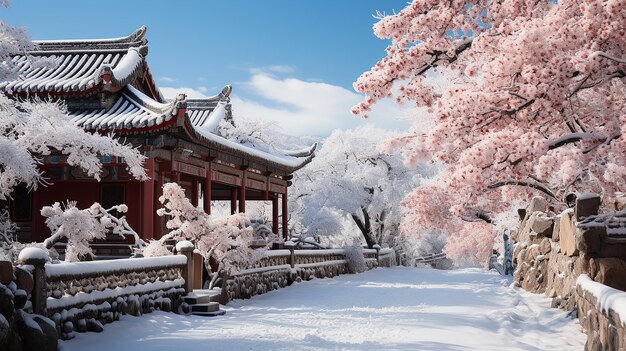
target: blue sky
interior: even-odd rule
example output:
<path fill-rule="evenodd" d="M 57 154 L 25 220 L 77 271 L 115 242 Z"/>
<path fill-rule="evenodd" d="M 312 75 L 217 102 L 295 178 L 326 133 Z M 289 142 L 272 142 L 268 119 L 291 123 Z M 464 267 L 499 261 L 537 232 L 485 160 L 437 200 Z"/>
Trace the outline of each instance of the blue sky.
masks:
<path fill-rule="evenodd" d="M 168 94 L 182 90 L 191 95 L 213 95 L 226 84 L 234 84 L 233 106 L 236 114 L 250 118 L 263 118 L 273 120 L 286 132 L 293 134 L 327 135 L 332 129 L 353 127 L 362 122 L 349 114 L 348 108 L 359 99 L 352 90 L 352 82 L 384 55 L 385 42 L 375 37 L 372 32 L 375 10 L 388 11 L 403 9 L 407 0 L 275 1 L 123 1 L 111 0 L 104 2 L 78 1 L 42 1 L 21 0 L 12 2 L 11 8 L 2 10 L 2 18 L 11 24 L 26 27 L 32 39 L 61 39 L 117 37 L 127 35 L 142 25 L 148 26 L 149 52 L 148 61 L 159 86 Z M 371 116 L 374 123 L 393 128 L 405 128 L 407 123 L 395 119 L 406 110 L 384 102 Z"/>

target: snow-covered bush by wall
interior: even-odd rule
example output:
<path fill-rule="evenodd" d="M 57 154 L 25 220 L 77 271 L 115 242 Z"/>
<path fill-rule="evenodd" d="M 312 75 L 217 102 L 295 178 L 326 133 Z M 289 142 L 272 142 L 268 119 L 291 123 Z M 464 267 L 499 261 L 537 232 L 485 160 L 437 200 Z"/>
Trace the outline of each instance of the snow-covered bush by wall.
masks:
<path fill-rule="evenodd" d="M 128 209 L 126 205 L 117 205 L 107 209 L 103 208 L 98 202 L 86 209 L 78 209 L 75 202 L 70 201 L 63 205 L 57 202 L 50 206 L 43 207 L 41 211 L 42 216 L 46 218 L 46 225 L 51 229 L 51 236 L 43 242 L 46 249 L 51 249 L 55 243 L 62 239 L 67 239 L 67 244 L 65 252 L 65 262 L 74 262 L 86 259 L 90 259 L 93 253 L 89 243 L 97 239 L 105 239 L 108 232 L 121 236 L 133 235 L 137 248 L 141 248 L 144 244 L 136 232 L 130 227 L 123 216 L 119 218 L 115 217 L 111 212 L 125 213 Z"/>
<path fill-rule="evenodd" d="M 163 186 L 163 195 L 158 199 L 164 206 L 156 211 L 158 215 L 167 217 L 166 227 L 171 230 L 157 242 L 163 246 L 169 240 L 179 241 L 187 240 L 192 242 L 204 258 L 207 270 L 211 271 L 209 261 L 212 256 L 219 264 L 217 272 L 213 272 L 210 289 L 218 278 L 218 274 L 222 271 L 229 272 L 250 265 L 262 257 L 262 250 L 250 248 L 254 241 L 253 230 L 249 225 L 249 220 L 244 213 L 218 218 L 206 214 L 203 210 L 192 205 L 181 187 L 175 183 L 168 183 Z M 149 243 L 150 246 L 159 244 Z"/>
<path fill-rule="evenodd" d="M 364 272 L 368 270 L 368 268 L 363 254 L 363 250 L 360 244 L 356 244 L 345 248 L 344 255 L 346 258 L 349 272 L 355 274 Z"/>

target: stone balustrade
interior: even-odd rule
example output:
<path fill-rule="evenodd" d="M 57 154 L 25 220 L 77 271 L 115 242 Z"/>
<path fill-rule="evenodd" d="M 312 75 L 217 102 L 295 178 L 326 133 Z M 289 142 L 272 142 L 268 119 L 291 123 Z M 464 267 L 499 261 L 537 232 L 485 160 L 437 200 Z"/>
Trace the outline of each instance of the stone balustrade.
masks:
<path fill-rule="evenodd" d="M 118 320 L 121 315 L 128 314 L 138 316 L 156 309 L 166 311 L 177 311 L 182 301 L 182 297 L 188 291 L 186 283 L 191 281 L 190 276 L 194 273 L 188 269 L 190 255 L 179 255 L 149 258 L 139 258 L 71 263 L 47 264 L 43 260 L 25 259 L 22 266 L 33 274 L 34 286 L 31 296 L 33 312 L 50 317 L 55 323 L 62 339 L 72 338 L 75 331 L 101 331 L 104 324 Z"/>

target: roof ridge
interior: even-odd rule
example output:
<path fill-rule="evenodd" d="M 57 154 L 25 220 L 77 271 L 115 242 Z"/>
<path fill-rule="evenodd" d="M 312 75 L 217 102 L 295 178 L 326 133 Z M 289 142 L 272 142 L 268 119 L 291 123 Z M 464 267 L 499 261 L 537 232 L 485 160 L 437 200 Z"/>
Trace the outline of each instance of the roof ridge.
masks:
<path fill-rule="evenodd" d="M 80 51 L 103 50 L 122 50 L 134 47 L 141 47 L 146 46 L 148 41 L 145 37 L 147 30 L 147 26 L 142 26 L 128 36 L 116 38 L 92 39 L 51 40 L 33 40 L 37 47 L 30 53 L 64 51 Z"/>

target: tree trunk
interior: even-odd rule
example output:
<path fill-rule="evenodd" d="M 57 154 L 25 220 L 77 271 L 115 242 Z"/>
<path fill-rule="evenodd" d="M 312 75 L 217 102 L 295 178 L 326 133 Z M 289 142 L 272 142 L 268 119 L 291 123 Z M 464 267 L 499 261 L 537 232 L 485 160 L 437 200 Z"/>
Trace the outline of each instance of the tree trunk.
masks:
<path fill-rule="evenodd" d="M 361 207 L 361 212 L 362 210 L 364 220 L 362 220 L 356 214 L 352 214 L 351 216 L 360 230 L 367 244 L 368 248 L 373 248 L 376 243 L 374 236 L 372 232 L 370 220 L 369 215 L 364 207 Z"/>

